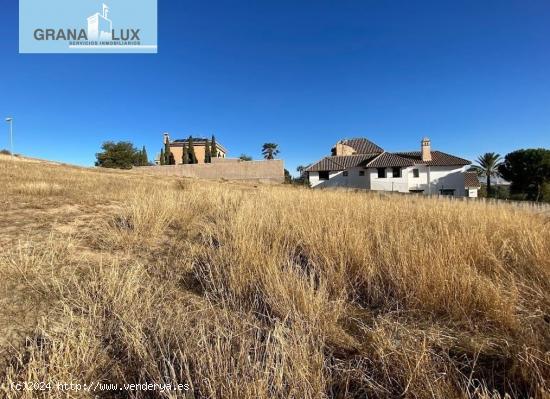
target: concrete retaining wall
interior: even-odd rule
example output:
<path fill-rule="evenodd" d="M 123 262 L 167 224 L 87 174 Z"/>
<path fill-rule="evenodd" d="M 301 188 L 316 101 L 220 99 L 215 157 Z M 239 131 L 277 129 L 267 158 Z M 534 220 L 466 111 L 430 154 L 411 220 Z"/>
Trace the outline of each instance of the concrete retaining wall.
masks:
<path fill-rule="evenodd" d="M 284 164 L 282 160 L 250 161 L 241 161 L 237 159 L 213 159 L 213 163 L 208 164 L 174 165 L 135 167 L 132 171 L 142 172 L 166 176 L 177 176 L 204 179 L 248 180 L 253 180 L 274 183 L 280 183 L 284 182 Z"/>

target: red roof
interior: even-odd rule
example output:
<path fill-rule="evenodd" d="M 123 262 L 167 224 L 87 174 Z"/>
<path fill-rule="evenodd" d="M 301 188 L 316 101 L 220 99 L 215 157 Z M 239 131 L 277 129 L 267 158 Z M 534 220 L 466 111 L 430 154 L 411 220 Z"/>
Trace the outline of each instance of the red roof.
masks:
<path fill-rule="evenodd" d="M 478 178 L 477 173 L 473 172 L 466 172 L 464 173 L 465 179 L 465 187 L 468 188 L 479 188 L 482 186 L 481 185 Z"/>
<path fill-rule="evenodd" d="M 384 150 L 380 147 L 374 143 L 367 139 L 363 138 L 355 138 L 351 139 L 346 139 L 341 141 L 342 144 L 352 147 L 356 152 L 356 154 L 371 154 L 382 153 Z"/>
<path fill-rule="evenodd" d="M 336 171 L 359 166 L 376 168 L 381 167 L 403 167 L 412 166 L 416 164 L 422 164 L 430 166 L 464 166 L 472 163 L 465 159 L 439 151 L 431 151 L 432 161 L 422 161 L 421 151 L 401 152 L 394 153 L 384 152 L 382 148 L 370 141 L 364 138 L 356 138 L 339 141 L 340 143 L 352 147 L 356 152 L 356 154 L 347 156 L 334 156 L 326 157 L 305 169 L 306 172 L 324 171 Z"/>
<path fill-rule="evenodd" d="M 333 171 L 344 170 L 348 168 L 360 166 L 364 166 L 370 161 L 379 155 L 377 154 L 356 154 L 358 155 L 340 156 L 334 156 L 326 157 L 322 159 L 318 162 L 312 165 L 305 169 L 306 172 L 325 171 Z"/>
<path fill-rule="evenodd" d="M 411 152 L 398 152 L 393 154 L 412 160 L 416 164 L 424 164 L 432 166 L 462 166 L 469 165 L 472 163 L 465 159 L 461 158 L 445 153 L 438 151 L 431 151 L 432 159 L 431 161 L 422 161 L 421 152 L 419 151 L 415 151 Z"/>
<path fill-rule="evenodd" d="M 414 164 L 412 160 L 390 153 L 384 152 L 367 164 L 366 167 L 375 168 L 384 167 L 402 167 L 413 166 Z"/>

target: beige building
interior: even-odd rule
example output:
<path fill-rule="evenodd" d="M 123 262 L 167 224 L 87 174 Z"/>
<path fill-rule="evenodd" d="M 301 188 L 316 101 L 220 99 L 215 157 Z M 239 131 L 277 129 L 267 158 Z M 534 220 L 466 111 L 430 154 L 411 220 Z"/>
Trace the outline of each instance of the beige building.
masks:
<path fill-rule="evenodd" d="M 188 147 L 188 139 L 179 139 L 171 141 L 168 133 L 164 133 L 163 145 L 168 144 L 171 152 L 174 158 L 175 164 L 183 164 L 183 149 Z M 206 143 L 208 142 L 210 149 L 212 144 L 210 139 L 193 137 L 193 146 L 196 157 L 199 164 L 205 163 L 205 155 Z M 217 158 L 225 158 L 227 154 L 227 151 L 220 143 L 216 142 Z M 155 160 L 156 165 L 160 164 L 160 153 Z"/>

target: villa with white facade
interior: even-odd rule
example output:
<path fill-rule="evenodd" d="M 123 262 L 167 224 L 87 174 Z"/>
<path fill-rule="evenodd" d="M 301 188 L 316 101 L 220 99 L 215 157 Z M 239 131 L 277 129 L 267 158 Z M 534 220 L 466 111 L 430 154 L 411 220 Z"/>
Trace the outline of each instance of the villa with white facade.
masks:
<path fill-rule="evenodd" d="M 308 173 L 310 183 L 312 187 L 338 187 L 361 188 L 370 190 L 446 195 L 458 197 L 476 197 L 480 185 L 475 173 L 466 171 L 471 162 L 453 155 L 431 149 L 431 141 L 427 138 L 422 139 L 420 151 L 398 152 L 387 152 L 377 145 L 364 138 L 358 138 L 339 141 L 332 150 L 332 155 L 324 158 L 304 170 Z"/>

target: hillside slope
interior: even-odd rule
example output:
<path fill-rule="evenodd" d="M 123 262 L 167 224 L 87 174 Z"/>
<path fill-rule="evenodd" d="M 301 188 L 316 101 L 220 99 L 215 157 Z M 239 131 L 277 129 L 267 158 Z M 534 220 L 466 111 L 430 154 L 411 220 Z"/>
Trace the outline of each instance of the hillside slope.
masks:
<path fill-rule="evenodd" d="M 195 181 L 31 163 L 14 163 L 0 159 L 0 322 L 0 393 L 7 398 L 42 397 L 39 391 L 17 391 L 11 383 L 46 381 L 80 384 L 110 383 L 119 385 L 70 392 L 70 397 L 203 398 L 451 398 L 548 397 L 550 372 L 550 215 L 510 207 L 403 196 L 387 196 L 339 191 L 315 191 L 302 188 Z M 156 383 L 187 384 L 178 391 L 122 389 L 122 383 Z M 67 397 L 58 388 L 52 387 L 50 397 Z"/>

